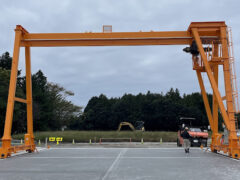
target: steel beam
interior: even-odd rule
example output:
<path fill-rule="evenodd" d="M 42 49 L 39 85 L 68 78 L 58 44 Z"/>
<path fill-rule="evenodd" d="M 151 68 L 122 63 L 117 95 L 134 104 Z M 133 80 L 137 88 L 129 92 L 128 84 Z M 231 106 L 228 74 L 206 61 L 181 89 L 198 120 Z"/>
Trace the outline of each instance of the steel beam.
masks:
<path fill-rule="evenodd" d="M 226 96 L 226 101 L 228 113 L 229 118 L 230 126 L 228 129 L 230 132 L 230 136 L 234 137 L 232 138 L 237 138 L 236 133 L 235 120 L 234 116 L 235 116 L 234 112 L 233 103 L 233 99 L 232 92 L 230 68 L 228 51 L 227 40 L 227 34 L 226 27 L 222 27 L 220 28 L 222 47 L 222 55 L 224 59 L 223 69 L 224 75 L 225 92 Z"/>
<path fill-rule="evenodd" d="M 33 40 L 29 41 L 25 40 L 21 42 L 21 47 L 29 46 L 34 47 L 51 47 L 72 46 L 129 46 L 158 45 L 187 45 L 191 43 L 192 39 L 188 38 L 166 38 L 162 39 L 156 38 L 152 38 L 147 39 L 97 39 L 99 40 L 94 39 L 90 39 L 70 40 Z"/>
<path fill-rule="evenodd" d="M 153 31 L 149 32 L 122 32 L 102 33 L 28 33 L 24 34 L 24 39 L 27 40 L 66 40 L 87 39 L 94 39 L 94 40 L 98 39 L 102 40 L 103 39 L 139 39 L 160 38 L 192 38 L 191 34 L 187 31 L 162 31 L 154 32 L 156 31 Z"/>
<path fill-rule="evenodd" d="M 230 124 L 228 115 L 225 109 L 224 105 L 222 101 L 221 96 L 216 83 L 214 76 L 213 76 L 211 68 L 209 64 L 203 48 L 202 43 L 200 37 L 198 33 L 198 29 L 196 28 L 192 28 L 192 30 L 193 36 L 197 44 L 201 57 L 203 61 L 203 63 L 205 67 L 206 73 L 207 71 L 208 78 L 210 82 L 212 88 L 216 96 L 217 101 L 223 117 L 225 123 L 227 128 L 230 129 Z"/>
<path fill-rule="evenodd" d="M 214 92 L 213 90 L 212 108 L 213 120 L 213 126 L 212 131 L 213 129 L 213 134 L 218 133 L 218 104 L 215 93 Z M 218 70 L 219 72 L 218 64 L 214 64 L 212 67 L 213 73 L 214 78 L 217 86 L 218 86 Z M 214 45 L 213 52 L 213 57 L 218 57 L 218 44 L 214 44 L 213 47 Z"/>
<path fill-rule="evenodd" d="M 30 134 L 31 138 L 31 144 L 34 144 L 33 124 L 33 114 L 32 105 L 33 107 L 32 98 L 32 88 L 31 71 L 31 60 L 30 47 L 25 47 L 25 55 L 26 73 L 26 89 L 27 105 L 27 133 Z"/>
<path fill-rule="evenodd" d="M 199 70 L 196 70 L 197 75 L 201 91 L 201 92 L 203 99 L 205 108 L 209 122 L 209 123 L 211 127 L 212 129 L 213 127 L 213 119 L 210 106 L 209 103 L 207 95 L 204 84 L 201 73 Z"/>
<path fill-rule="evenodd" d="M 15 97 L 14 99 L 15 101 L 27 104 L 27 100 L 21 98 Z"/>

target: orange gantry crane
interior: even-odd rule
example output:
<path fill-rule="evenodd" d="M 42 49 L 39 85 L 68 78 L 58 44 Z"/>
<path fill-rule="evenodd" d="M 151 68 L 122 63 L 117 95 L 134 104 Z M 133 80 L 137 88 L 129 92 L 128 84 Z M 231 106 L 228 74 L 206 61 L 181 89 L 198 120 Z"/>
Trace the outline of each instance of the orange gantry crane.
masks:
<path fill-rule="evenodd" d="M 33 129 L 32 95 L 31 72 L 31 66 L 30 47 L 47 47 L 70 46 L 128 46 L 151 45 L 191 45 L 183 50 L 192 54 L 193 68 L 196 72 L 204 102 L 205 107 L 211 128 L 212 132 L 212 138 L 211 151 L 216 152 L 223 151 L 231 157 L 236 158 L 240 158 L 240 146 L 236 131 L 236 123 L 235 114 L 238 113 L 238 107 L 236 85 L 234 78 L 234 73 L 231 40 L 227 25 L 223 22 L 192 22 L 186 31 L 144 32 L 112 32 L 110 26 L 103 27 L 103 32 L 95 33 L 30 33 L 21 26 L 17 25 L 15 31 L 15 38 L 12 65 L 7 108 L 4 131 L 2 139 L 2 146 L 0 149 L 0 157 L 5 158 L 20 150 L 25 150 L 32 153 L 35 149 Z M 25 134 L 25 144 L 20 146 L 11 146 L 11 133 L 14 105 L 15 101 L 27 104 L 27 134 Z M 18 67 L 20 47 L 25 47 L 26 75 L 26 99 L 22 99 L 15 96 Z M 218 131 L 218 115 L 219 109 L 229 134 L 228 143 L 222 143 L 221 139 L 222 135 Z M 206 73 L 212 88 L 213 94 L 213 103 L 211 111 L 202 77 L 202 73 Z M 223 71 L 225 90 L 225 94 L 221 96 L 218 86 L 219 66 L 223 66 Z"/>

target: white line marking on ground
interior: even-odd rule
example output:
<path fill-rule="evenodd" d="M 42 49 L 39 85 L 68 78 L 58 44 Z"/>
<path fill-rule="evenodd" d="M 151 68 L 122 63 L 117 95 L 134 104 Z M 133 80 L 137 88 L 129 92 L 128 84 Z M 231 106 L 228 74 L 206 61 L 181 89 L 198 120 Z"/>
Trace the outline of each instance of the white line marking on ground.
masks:
<path fill-rule="evenodd" d="M 126 153 L 127 149 L 124 149 L 121 151 L 120 152 L 112 164 L 103 177 L 102 180 L 105 180 L 111 172 L 116 164 L 117 164 L 123 154 Z"/>
<path fill-rule="evenodd" d="M 27 154 L 29 153 L 23 150 L 21 151 L 20 151 L 16 153 L 11 154 L 11 157 L 14 157 L 26 154 Z M 41 148 L 37 147 L 36 149 L 38 150 L 34 153 L 37 153 L 48 150 L 47 148 L 43 148 L 39 147 Z M 4 160 L 5 159 L 0 159 L 0 160 Z"/>
<path fill-rule="evenodd" d="M 36 148 L 38 152 L 49 150 L 48 148 L 36 147 L 38 148 Z"/>
<path fill-rule="evenodd" d="M 14 154 L 11 155 L 11 157 L 17 156 L 25 154 L 27 154 L 29 153 L 25 151 L 22 151 L 18 152 Z"/>
<path fill-rule="evenodd" d="M 215 156 L 219 156 L 223 157 L 227 159 L 232 159 L 230 160 L 238 161 L 239 163 L 240 159 L 236 159 L 231 157 L 224 153 L 223 152 L 213 153 L 210 148 L 204 148 L 203 151 L 204 149 L 206 153 L 207 152 L 214 154 Z"/>

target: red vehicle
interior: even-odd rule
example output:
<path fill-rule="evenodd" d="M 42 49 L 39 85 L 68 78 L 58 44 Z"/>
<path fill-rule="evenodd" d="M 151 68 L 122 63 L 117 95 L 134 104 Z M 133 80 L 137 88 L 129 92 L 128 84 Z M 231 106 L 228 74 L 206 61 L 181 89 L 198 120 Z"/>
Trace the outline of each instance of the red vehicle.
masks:
<path fill-rule="evenodd" d="M 183 137 L 182 139 L 181 134 L 186 126 L 187 127 L 189 128 L 189 133 L 191 137 L 190 139 L 191 145 L 191 146 L 195 146 L 200 147 L 202 145 L 206 147 L 207 147 L 208 134 L 207 130 L 199 127 L 193 127 L 192 125 L 192 121 L 197 119 L 193 118 L 191 118 L 181 117 L 179 122 L 178 131 L 177 146 L 182 146 L 183 142 Z"/>

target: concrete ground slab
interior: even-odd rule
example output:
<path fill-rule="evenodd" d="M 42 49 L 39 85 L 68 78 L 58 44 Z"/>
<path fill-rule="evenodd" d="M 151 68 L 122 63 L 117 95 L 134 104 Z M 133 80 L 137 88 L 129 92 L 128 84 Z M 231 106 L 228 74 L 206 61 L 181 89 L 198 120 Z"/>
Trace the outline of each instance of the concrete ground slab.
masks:
<path fill-rule="evenodd" d="M 169 180 L 175 179 L 184 180 L 198 180 L 203 179 L 214 180 L 216 179 L 221 180 L 240 179 L 240 161 L 209 152 L 203 151 L 198 148 L 192 148 L 190 154 L 185 154 L 182 148 L 173 148 L 175 147 L 166 148 L 162 147 L 158 148 L 109 148 L 97 147 L 93 148 L 83 147 L 70 147 L 53 148 L 48 150 L 42 150 L 38 153 L 27 154 L 23 154 L 6 159 L 0 161 L 0 180 L 46 180 L 63 180 L 67 179 L 76 180 L 145 180 L 160 180 L 158 179 Z"/>

